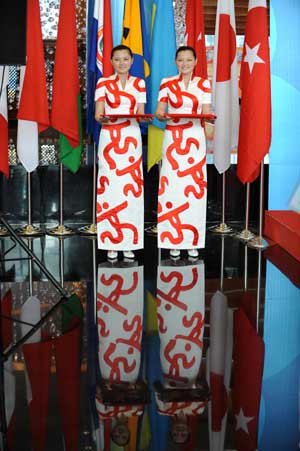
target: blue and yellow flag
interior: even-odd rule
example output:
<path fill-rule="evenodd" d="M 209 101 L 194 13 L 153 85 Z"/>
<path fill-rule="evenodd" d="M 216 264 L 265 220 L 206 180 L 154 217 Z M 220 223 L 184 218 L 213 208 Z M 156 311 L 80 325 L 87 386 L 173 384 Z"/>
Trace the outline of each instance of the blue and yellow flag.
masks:
<path fill-rule="evenodd" d="M 134 61 L 131 70 L 131 74 L 142 78 L 147 78 L 150 72 L 149 59 L 149 52 L 147 42 L 147 35 L 145 25 L 145 17 L 143 0 L 125 0 L 124 16 L 123 23 L 123 31 L 122 44 L 126 45 L 131 48 L 134 56 Z"/>
<path fill-rule="evenodd" d="M 150 74 L 150 78 L 147 84 L 147 94 L 150 113 L 154 114 L 156 110 L 157 100 L 160 84 L 162 78 L 177 74 L 177 70 L 175 62 L 176 44 L 176 39 L 174 17 L 173 4 L 173 0 L 153 0 L 152 11 L 151 55 Z M 163 140 L 163 131 L 166 124 L 155 119 L 148 128 L 148 170 L 161 159 L 162 146 Z"/>

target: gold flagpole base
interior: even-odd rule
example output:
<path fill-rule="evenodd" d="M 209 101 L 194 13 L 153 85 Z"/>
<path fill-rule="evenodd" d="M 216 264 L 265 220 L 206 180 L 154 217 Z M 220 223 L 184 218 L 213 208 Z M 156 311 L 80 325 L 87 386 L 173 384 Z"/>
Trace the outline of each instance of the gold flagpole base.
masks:
<path fill-rule="evenodd" d="M 89 224 L 91 225 L 87 225 L 78 229 L 78 232 L 83 235 L 96 235 L 97 233 L 97 225 L 95 224 Z"/>
<path fill-rule="evenodd" d="M 219 234 L 228 234 L 233 232 L 233 229 L 225 223 L 220 223 L 219 225 L 211 227 L 208 230 L 211 232 Z"/>
<path fill-rule="evenodd" d="M 46 234 L 53 236 L 59 236 L 57 237 L 64 236 L 70 236 L 76 234 L 76 231 L 62 224 L 59 224 L 58 226 L 52 229 L 47 230 Z"/>
<path fill-rule="evenodd" d="M 234 236 L 234 238 L 236 238 L 242 241 L 244 241 L 246 242 L 251 240 L 255 238 L 255 234 L 250 231 L 251 230 L 245 229 L 241 231 L 236 233 Z"/>
<path fill-rule="evenodd" d="M 148 226 L 145 230 L 146 233 L 150 235 L 154 235 L 157 236 L 157 224 L 153 225 L 149 227 Z"/>
<path fill-rule="evenodd" d="M 31 225 L 33 224 L 28 224 L 23 227 L 16 230 L 16 233 L 21 236 L 31 237 L 34 236 L 40 236 L 45 234 L 45 231 L 39 227 L 35 226 Z"/>
<path fill-rule="evenodd" d="M 0 237 L 4 237 L 9 236 L 9 233 L 6 227 L 2 226 L 0 226 Z"/>
<path fill-rule="evenodd" d="M 247 246 L 251 248 L 258 249 L 262 250 L 268 247 L 269 245 L 265 239 L 261 236 L 259 236 L 247 242 Z"/>

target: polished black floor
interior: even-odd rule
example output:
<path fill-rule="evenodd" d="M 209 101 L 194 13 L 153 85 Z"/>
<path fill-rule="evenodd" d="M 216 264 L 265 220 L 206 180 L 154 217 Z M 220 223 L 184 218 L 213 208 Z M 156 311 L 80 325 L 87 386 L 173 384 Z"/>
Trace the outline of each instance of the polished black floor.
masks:
<path fill-rule="evenodd" d="M 107 262 L 105 252 L 97 250 L 96 240 L 77 235 L 63 239 L 45 235 L 26 242 L 42 264 L 40 266 L 28 256 L 21 246 L 7 237 L 1 239 L 1 280 L 4 396 L 1 401 L 2 448 L 10 450 L 127 450 L 208 450 L 213 451 L 234 450 L 293 451 L 298 449 L 299 437 L 300 301 L 300 265 L 276 245 L 262 252 L 248 247 L 231 236 L 222 237 L 207 231 L 206 248 L 200 251 L 199 259 L 190 259 L 184 251 L 178 260 L 171 259 L 167 250 L 158 253 L 155 234 L 145 233 L 145 251 L 138 251 L 134 262 L 124 260 L 120 252 L 118 261 Z M 43 270 L 43 264 L 64 289 L 58 288 Z M 63 293 L 76 293 L 75 297 L 61 301 Z M 31 330 L 25 345 L 20 339 Z M 40 320 L 40 328 L 31 329 Z"/>

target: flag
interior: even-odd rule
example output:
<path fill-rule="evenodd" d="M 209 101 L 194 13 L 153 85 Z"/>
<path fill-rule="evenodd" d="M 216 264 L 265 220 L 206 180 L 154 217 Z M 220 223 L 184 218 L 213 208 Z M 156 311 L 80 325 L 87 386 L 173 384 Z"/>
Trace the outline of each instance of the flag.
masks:
<path fill-rule="evenodd" d="M 214 111 L 217 117 L 214 129 L 214 163 L 219 173 L 225 172 L 230 167 L 230 152 L 237 147 L 238 140 L 239 118 L 238 84 L 237 73 L 236 39 L 235 22 L 234 0 L 219 0 L 217 7 L 214 53 L 213 74 L 213 85 L 212 90 L 213 98 L 212 102 Z"/>
<path fill-rule="evenodd" d="M 27 55 L 26 66 L 21 67 L 20 96 L 20 102 L 17 116 L 18 120 L 17 145 L 17 149 L 19 160 L 23 165 L 27 172 L 32 172 L 38 166 L 39 156 L 39 149 L 38 134 L 49 127 L 49 119 L 46 80 L 43 44 L 40 15 L 39 0 L 28 0 L 27 7 L 27 30 L 26 41 Z"/>
<path fill-rule="evenodd" d="M 111 51 L 113 46 L 112 35 L 112 25 L 110 4 L 110 0 L 95 0 L 93 14 L 92 28 L 89 39 L 88 81 L 87 94 L 87 130 L 89 134 L 93 135 L 94 142 L 97 144 L 99 139 L 100 125 L 95 119 L 95 89 L 97 80 L 103 76 L 107 77 L 113 74 L 113 68 L 110 59 Z"/>
<path fill-rule="evenodd" d="M 154 0 L 152 12 L 152 27 L 150 75 L 150 79 L 147 85 L 148 101 L 150 113 L 155 113 L 156 109 L 158 95 L 160 84 L 162 78 L 176 74 L 177 70 L 175 62 L 176 44 L 173 4 L 173 0 Z M 165 124 L 155 119 L 148 128 L 148 170 L 161 159 L 163 135 Z"/>
<path fill-rule="evenodd" d="M 260 164 L 263 160 L 269 149 L 271 140 L 271 99 L 270 66 L 267 9 L 266 0 L 249 0 L 249 3 L 241 68 L 240 85 L 242 94 L 238 148 L 238 156 L 237 175 L 241 182 L 245 183 L 254 181 L 259 173 Z"/>
<path fill-rule="evenodd" d="M 122 39 L 123 25 L 124 10 L 125 0 L 111 0 L 110 2 L 111 8 L 112 24 L 113 40 L 113 44 L 114 46 L 119 45 Z"/>
<path fill-rule="evenodd" d="M 143 0 L 125 0 L 125 4 L 123 24 L 123 31 L 122 44 L 127 46 L 132 50 L 134 59 L 133 58 L 133 63 L 130 71 L 132 75 L 142 78 L 147 78 L 150 72 L 149 63 L 149 50 L 148 52 L 145 24 L 144 9 Z"/>
<path fill-rule="evenodd" d="M 60 146 L 59 157 L 61 162 L 74 173 L 79 169 L 82 149 L 82 135 L 81 112 L 80 87 L 78 69 L 78 58 L 76 28 L 76 17 L 75 0 L 61 0 L 56 47 L 53 81 L 53 95 L 52 99 L 51 126 L 60 132 Z"/>
<path fill-rule="evenodd" d="M 4 173 L 7 178 L 9 177 L 8 152 L 8 122 L 7 99 L 8 72 L 8 67 L 4 66 L 0 66 L 0 171 Z"/>
<path fill-rule="evenodd" d="M 205 35 L 204 20 L 202 0 L 186 0 L 186 16 L 185 20 L 186 24 L 186 29 L 185 34 L 186 44 L 193 47 L 195 49 L 197 57 L 197 64 L 194 70 L 194 74 L 203 78 L 207 79 L 207 65 L 206 54 Z"/>
<path fill-rule="evenodd" d="M 262 339 L 257 333 L 247 316 L 243 308 L 239 308 L 234 314 L 234 333 L 233 376 L 232 396 L 233 412 L 236 420 L 235 431 L 235 449 L 238 451 L 253 451 L 257 449 L 257 443 L 258 421 L 260 402 L 264 355 L 264 344 Z"/>

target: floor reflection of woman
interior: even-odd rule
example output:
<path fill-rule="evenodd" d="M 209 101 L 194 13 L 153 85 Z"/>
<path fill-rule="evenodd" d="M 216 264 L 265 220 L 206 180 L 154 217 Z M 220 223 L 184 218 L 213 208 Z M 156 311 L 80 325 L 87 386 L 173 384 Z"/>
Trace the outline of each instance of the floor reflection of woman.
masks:
<path fill-rule="evenodd" d="M 143 114 L 146 100 L 145 80 L 130 75 L 129 71 L 133 62 L 132 50 L 123 44 L 112 49 L 111 60 L 115 74 L 107 78 L 100 78 L 97 84 L 95 93 L 96 107 L 95 117 L 102 125 L 100 136 L 98 153 L 99 163 L 97 190 L 97 224 L 98 248 L 108 250 L 108 259 L 116 259 L 120 249 L 126 258 L 134 258 L 134 250 L 143 248 L 144 217 L 142 151 L 141 132 L 136 118 L 121 118 L 114 120 L 109 120 L 105 114 Z"/>
<path fill-rule="evenodd" d="M 170 257 L 179 257 L 181 249 L 187 249 L 190 257 L 198 257 L 198 249 L 205 247 L 207 181 L 206 170 L 206 145 L 204 129 L 200 119 L 182 118 L 173 120 L 168 122 L 164 133 L 162 167 L 160 177 L 158 207 L 158 247 L 170 249 Z M 191 46 L 181 46 L 176 53 L 176 64 L 180 75 L 162 79 L 159 94 L 156 115 L 159 120 L 166 120 L 166 107 L 169 113 L 181 115 L 186 114 L 210 114 L 211 92 L 210 81 L 193 75 L 193 71 L 197 61 L 195 51 Z"/>

